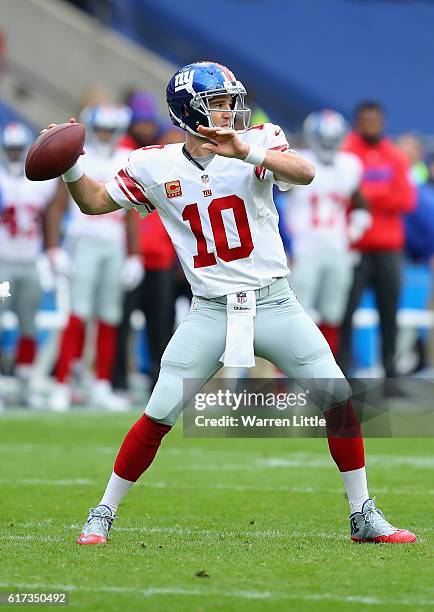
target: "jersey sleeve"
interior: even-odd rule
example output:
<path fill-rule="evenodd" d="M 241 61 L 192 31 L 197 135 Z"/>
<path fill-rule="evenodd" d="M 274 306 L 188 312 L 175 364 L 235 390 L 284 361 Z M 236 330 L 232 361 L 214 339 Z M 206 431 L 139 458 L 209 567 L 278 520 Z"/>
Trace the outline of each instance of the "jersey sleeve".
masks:
<path fill-rule="evenodd" d="M 257 143 L 264 147 L 267 149 L 280 151 L 284 153 L 289 152 L 295 153 L 290 147 L 283 130 L 280 126 L 269 123 L 261 125 L 262 129 L 257 132 L 262 132 L 260 141 L 259 139 Z M 276 179 L 273 172 L 261 166 L 257 166 L 255 169 L 255 174 L 258 180 L 269 180 L 278 186 L 281 191 L 287 191 L 293 186 L 289 183 Z"/>
<path fill-rule="evenodd" d="M 126 166 L 119 170 L 113 180 L 105 185 L 107 191 L 112 199 L 120 206 L 127 209 L 135 209 L 142 219 L 156 209 L 148 198 L 146 193 L 148 187 L 146 179 L 140 171 L 141 150 L 131 152 Z"/>

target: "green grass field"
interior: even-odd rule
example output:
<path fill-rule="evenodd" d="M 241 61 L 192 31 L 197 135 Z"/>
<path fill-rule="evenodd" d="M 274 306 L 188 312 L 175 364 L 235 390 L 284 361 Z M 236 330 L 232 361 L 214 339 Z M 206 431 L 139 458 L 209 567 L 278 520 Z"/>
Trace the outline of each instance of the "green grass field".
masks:
<path fill-rule="evenodd" d="M 97 504 L 112 468 L 115 452 L 137 414 L 117 415 L 79 412 L 65 415 L 11 411 L 0 416 L 0 590 L 70 590 L 70 607 L 91 610 L 259 611 L 314 610 L 426 610 L 434 607 L 433 442 L 428 439 L 370 440 L 366 441 L 371 492 L 390 520 L 419 534 L 418 544 L 405 546 L 352 544 L 348 536 L 348 509 L 339 476 L 330 459 L 325 440 L 252 439 L 248 440 L 184 440 L 180 423 L 165 440 L 155 463 L 121 506 L 107 547 L 79 547 L 74 543 L 90 506 Z"/>

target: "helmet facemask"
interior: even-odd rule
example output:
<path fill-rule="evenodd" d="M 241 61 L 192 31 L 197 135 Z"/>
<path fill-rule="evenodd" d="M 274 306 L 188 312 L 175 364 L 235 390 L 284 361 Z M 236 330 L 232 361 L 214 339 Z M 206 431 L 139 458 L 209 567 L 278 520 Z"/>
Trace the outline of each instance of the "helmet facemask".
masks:
<path fill-rule="evenodd" d="M 321 162 L 328 165 L 332 163 L 335 157 L 341 146 L 344 137 L 331 137 L 321 136 L 319 137 L 315 137 L 308 139 L 308 143 L 310 147 L 315 153 Z"/>
<path fill-rule="evenodd" d="M 111 157 L 116 147 L 118 140 L 125 132 L 129 124 L 131 116 L 131 111 L 126 106 L 109 104 L 105 105 L 97 105 L 84 108 L 80 115 L 80 120 L 86 125 L 87 138 L 87 142 L 96 153 L 102 157 Z"/>
<path fill-rule="evenodd" d="M 27 153 L 27 148 L 21 147 L 12 147 L 8 148 L 3 148 L 3 157 L 4 163 L 10 173 L 14 176 L 18 177 L 24 174 L 24 168 L 25 160 Z"/>
<path fill-rule="evenodd" d="M 214 124 L 211 112 L 223 112 L 221 109 L 213 107 L 213 100 L 219 96 L 230 95 L 232 99 L 229 109 L 224 110 L 225 113 L 230 112 L 232 116 L 229 129 L 236 129 L 241 132 L 245 132 L 249 127 L 251 111 L 245 104 L 245 97 L 246 93 L 244 88 L 238 81 L 233 84 L 228 82 L 225 90 L 214 90 L 203 92 L 196 94 L 190 103 L 191 107 L 207 118 L 208 122 L 208 127 L 219 127 Z"/>
<path fill-rule="evenodd" d="M 207 139 L 208 138 L 190 127 L 187 123 L 182 121 L 182 117 L 189 117 L 194 120 L 196 128 L 200 125 L 207 127 L 221 127 L 214 124 L 212 117 L 212 112 L 219 112 L 232 113 L 229 129 L 234 129 L 243 134 L 249 127 L 251 112 L 250 108 L 245 105 L 245 101 L 246 91 L 243 85 L 238 81 L 227 81 L 224 88 L 220 88 L 196 93 L 191 100 L 190 107 L 184 106 L 180 111 L 181 121 L 169 107 L 169 113 L 176 121 L 179 126 L 194 135 L 198 137 Z M 213 101 L 216 97 L 230 95 L 232 99 L 229 109 L 213 108 Z"/>

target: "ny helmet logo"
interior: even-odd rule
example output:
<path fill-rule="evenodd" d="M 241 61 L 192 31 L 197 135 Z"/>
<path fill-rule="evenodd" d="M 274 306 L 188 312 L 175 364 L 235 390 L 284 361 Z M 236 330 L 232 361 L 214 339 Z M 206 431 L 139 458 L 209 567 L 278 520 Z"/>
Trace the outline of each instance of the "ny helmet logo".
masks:
<path fill-rule="evenodd" d="M 195 71 L 193 70 L 186 72 L 181 72 L 175 76 L 175 92 L 185 89 L 188 91 L 192 89 L 193 84 L 193 80 Z"/>
<path fill-rule="evenodd" d="M 235 295 L 237 295 L 237 303 L 242 304 L 246 302 L 247 300 L 246 292 L 239 292 Z"/>

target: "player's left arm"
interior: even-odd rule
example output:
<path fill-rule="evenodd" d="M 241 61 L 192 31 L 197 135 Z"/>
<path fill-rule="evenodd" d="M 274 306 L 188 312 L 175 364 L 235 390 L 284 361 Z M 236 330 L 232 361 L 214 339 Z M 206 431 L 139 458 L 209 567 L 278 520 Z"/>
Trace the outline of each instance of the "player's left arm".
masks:
<path fill-rule="evenodd" d="M 137 213 L 131 209 L 126 211 L 125 218 L 126 244 L 128 256 L 138 256 L 140 253 L 139 249 L 138 232 L 138 220 Z"/>
<path fill-rule="evenodd" d="M 351 196 L 351 205 L 352 209 L 356 210 L 357 209 L 365 210 L 369 210 L 369 205 L 368 201 L 364 196 L 361 191 L 358 187 L 353 193 Z"/>
<path fill-rule="evenodd" d="M 58 247 L 60 243 L 61 225 L 63 217 L 68 208 L 68 192 L 64 183 L 58 178 L 56 191 L 55 192 L 45 208 L 42 221 L 43 231 L 43 238 L 45 249 L 47 250 Z"/>
<path fill-rule="evenodd" d="M 251 162 L 255 165 L 259 165 L 273 172 L 277 180 L 291 184 L 298 185 L 306 185 L 311 183 L 315 175 L 315 169 L 311 163 L 293 152 L 282 152 L 277 150 L 265 149 L 263 151 L 265 158 L 259 163 Z M 232 158 L 249 161 L 248 157 L 252 146 L 242 141 L 235 130 L 230 130 L 218 128 L 208 128 L 200 125 L 197 130 L 212 141 L 203 144 L 202 148 L 222 156 Z"/>
<path fill-rule="evenodd" d="M 138 235 L 137 211 L 130 209 L 126 211 L 125 218 L 126 241 L 127 249 L 127 256 L 123 264 L 121 272 L 121 282 L 125 291 L 130 291 L 136 288 L 141 282 L 145 274 L 145 270 L 142 258 L 140 255 Z"/>

